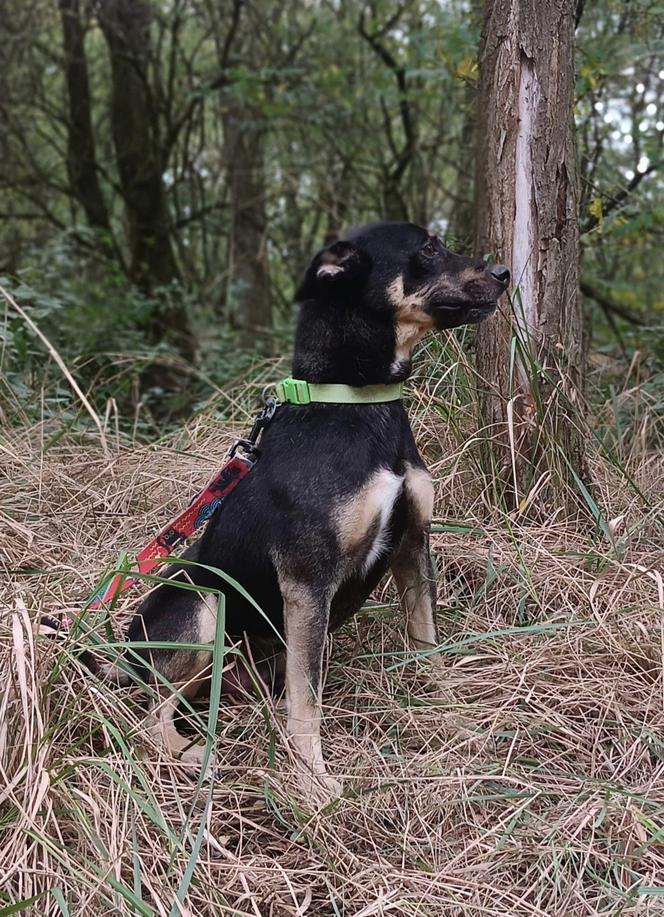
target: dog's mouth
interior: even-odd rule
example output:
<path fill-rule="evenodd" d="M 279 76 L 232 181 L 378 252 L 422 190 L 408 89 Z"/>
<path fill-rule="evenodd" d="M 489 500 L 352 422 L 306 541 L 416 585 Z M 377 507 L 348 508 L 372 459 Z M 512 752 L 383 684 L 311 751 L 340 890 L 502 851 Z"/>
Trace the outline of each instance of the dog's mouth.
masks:
<path fill-rule="evenodd" d="M 495 313 L 497 309 L 497 301 L 493 301 L 489 302 L 475 304 L 469 308 L 467 313 L 468 315 L 467 321 L 472 322 L 479 322 L 489 317 Z"/>
<path fill-rule="evenodd" d="M 494 314 L 497 308 L 497 300 L 452 305 L 448 304 L 435 306 L 431 311 L 436 326 L 439 330 L 457 327 L 461 325 L 479 323 Z"/>

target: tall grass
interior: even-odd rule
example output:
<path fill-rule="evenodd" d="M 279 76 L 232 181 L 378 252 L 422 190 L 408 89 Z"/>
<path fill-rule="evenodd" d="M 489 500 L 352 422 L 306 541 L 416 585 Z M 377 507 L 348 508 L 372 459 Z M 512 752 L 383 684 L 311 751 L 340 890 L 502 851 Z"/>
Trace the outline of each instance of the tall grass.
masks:
<path fill-rule="evenodd" d="M 345 783 L 341 800 L 314 812 L 300 798 L 284 735 L 282 710 L 269 697 L 230 704 L 221 696 L 221 674 L 237 652 L 223 642 L 223 596 L 218 597 L 218 632 L 209 707 L 183 704 L 181 727 L 202 738 L 216 758 L 213 779 L 193 774 L 145 737 L 147 686 L 115 690 L 94 679 L 78 662 L 82 647 L 111 655 L 119 647 L 98 618 L 56 642 L 33 636 L 39 614 L 79 607 L 124 548 L 139 546 L 186 502 L 223 458 L 234 432 L 246 428 L 260 390 L 281 368 L 266 362 L 248 382 L 213 397 L 185 428 L 150 447 L 130 441 L 106 415 L 106 458 L 99 437 L 80 433 L 70 418 L 17 422 L 0 447 L 0 547 L 3 565 L 0 664 L 6 690 L 0 700 L 0 913 L 59 915 L 310 915 L 314 917 L 542 915 L 654 915 L 664 913 L 664 597 L 661 523 L 663 480 L 661 396 L 631 368 L 622 383 L 593 391 L 593 409 L 582 423 L 588 446 L 588 478 L 577 481 L 577 516 L 543 502 L 536 514 L 496 506 L 498 485 L 480 459 L 488 431 L 477 429 L 476 383 L 462 336 L 425 344 L 410 391 L 409 406 L 416 437 L 434 475 L 437 496 L 432 540 L 437 562 L 441 634 L 436 665 L 407 647 L 392 585 L 386 582 L 359 616 L 330 641 L 323 740 L 331 772 Z M 120 634 L 148 585 L 135 587 L 111 612 L 114 632 Z M 220 405 L 229 422 L 214 420 Z"/>

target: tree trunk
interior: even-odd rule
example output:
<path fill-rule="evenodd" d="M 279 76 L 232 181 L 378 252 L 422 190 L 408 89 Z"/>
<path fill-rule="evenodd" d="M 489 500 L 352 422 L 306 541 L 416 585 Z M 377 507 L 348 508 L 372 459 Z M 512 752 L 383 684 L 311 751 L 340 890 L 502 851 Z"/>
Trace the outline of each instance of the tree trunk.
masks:
<path fill-rule="evenodd" d="M 109 216 L 99 183 L 97 174 L 87 62 L 84 45 L 84 33 L 80 18 L 79 0 L 59 0 L 61 16 L 66 80 L 68 100 L 68 132 L 67 169 L 72 192 L 82 207 L 90 227 L 110 233 Z"/>
<path fill-rule="evenodd" d="M 477 228 L 476 183 L 474 179 L 474 166 L 478 148 L 477 119 L 477 92 L 475 86 L 469 85 L 465 87 L 463 99 L 463 126 L 461 131 L 455 200 L 451 213 L 447 233 L 448 237 L 454 244 L 454 250 L 469 255 L 474 250 Z"/>
<path fill-rule="evenodd" d="M 581 406 L 579 395 L 582 388 L 582 319 L 579 279 L 578 197 L 573 115 L 575 0 L 519 0 L 486 0 L 480 54 L 479 135 L 482 139 L 478 163 L 479 251 L 492 253 L 511 267 L 514 287 L 512 310 L 503 305 L 502 314 L 478 328 L 477 353 L 482 419 L 493 439 L 488 458 L 503 480 L 510 480 L 506 489 L 510 504 L 523 507 L 534 484 L 550 481 L 557 499 L 570 491 L 565 485 L 583 468 L 581 435 L 571 417 Z"/>
<path fill-rule="evenodd" d="M 224 149 L 231 206 L 231 223 L 228 247 L 228 269 L 227 300 L 231 321 L 240 331 L 245 345 L 266 344 L 272 328 L 272 314 L 267 246 L 268 229 L 267 224 L 264 161 L 264 130 L 257 120 L 257 113 L 229 99 L 223 118 L 224 132 Z"/>
<path fill-rule="evenodd" d="M 150 17 L 150 7 L 142 0 L 99 0 L 100 23 L 110 51 L 112 82 L 111 112 L 114 143 L 120 183 L 129 221 L 132 275 L 136 282 L 148 292 L 156 285 L 166 285 L 179 276 L 169 236 L 168 217 L 162 180 L 163 164 L 160 159 L 155 112 L 148 79 L 148 64 Z"/>
<path fill-rule="evenodd" d="M 478 234 L 477 189 L 476 173 L 479 151 L 483 144 L 478 129 L 478 86 L 476 82 L 468 80 L 464 88 L 461 110 L 463 120 L 458 151 L 457 178 L 454 203 L 451 211 L 447 235 L 454 245 L 455 251 L 470 255 L 474 252 Z M 470 0 L 468 16 L 468 28 L 479 31 L 483 16 L 483 0 Z"/>
<path fill-rule="evenodd" d="M 165 168 L 159 141 L 158 116 L 151 91 L 148 71 L 151 12 L 146 0 L 99 0 L 98 7 L 100 24 L 110 52 L 111 72 L 111 113 L 114 144 L 121 189 L 127 215 L 131 258 L 130 274 L 137 286 L 148 294 L 179 279 L 179 273 L 170 238 L 170 222 L 162 176 Z M 196 352 L 186 309 L 166 297 L 149 330 L 152 340 L 158 340 L 166 333 L 182 355 L 191 360 Z"/>

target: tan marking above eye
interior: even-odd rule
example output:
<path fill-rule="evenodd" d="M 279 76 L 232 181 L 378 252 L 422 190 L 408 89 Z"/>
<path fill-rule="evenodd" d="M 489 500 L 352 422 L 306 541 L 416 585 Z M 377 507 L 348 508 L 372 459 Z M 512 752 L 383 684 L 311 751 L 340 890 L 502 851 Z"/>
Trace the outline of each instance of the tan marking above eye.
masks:
<path fill-rule="evenodd" d="M 485 271 L 471 267 L 463 270 L 458 276 L 457 280 L 457 284 L 460 288 L 466 283 L 483 279 L 487 279 L 485 276 Z"/>

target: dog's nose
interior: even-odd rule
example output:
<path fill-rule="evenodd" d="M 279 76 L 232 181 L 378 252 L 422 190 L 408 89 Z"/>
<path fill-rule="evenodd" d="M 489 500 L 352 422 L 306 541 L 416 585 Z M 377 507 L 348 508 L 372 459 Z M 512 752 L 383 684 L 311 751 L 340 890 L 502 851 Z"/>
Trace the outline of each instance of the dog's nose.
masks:
<path fill-rule="evenodd" d="M 504 265 L 491 265 L 489 270 L 491 274 L 497 281 L 505 286 L 508 285 L 510 278 L 510 270 Z"/>

